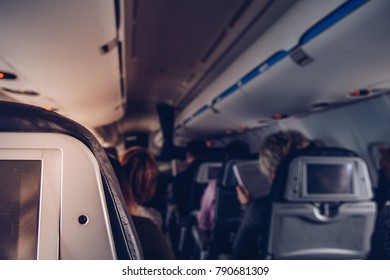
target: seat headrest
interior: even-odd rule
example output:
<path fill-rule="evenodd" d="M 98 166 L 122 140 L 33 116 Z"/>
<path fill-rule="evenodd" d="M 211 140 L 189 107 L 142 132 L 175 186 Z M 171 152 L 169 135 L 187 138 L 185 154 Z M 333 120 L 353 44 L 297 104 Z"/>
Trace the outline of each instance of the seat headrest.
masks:
<path fill-rule="evenodd" d="M 338 148 L 309 148 L 294 152 L 283 159 L 277 169 L 273 185 L 271 191 L 271 201 L 278 201 L 303 202 L 330 202 L 359 201 L 370 200 L 372 197 L 372 190 L 366 163 L 354 152 L 346 149 Z"/>
<path fill-rule="evenodd" d="M 227 159 L 223 162 L 222 168 L 219 179 L 219 186 L 228 186 L 237 185 L 237 183 L 233 170 L 233 166 L 238 162 L 249 160 L 259 159 L 258 158 L 258 154 L 251 154 L 249 155 L 244 155 L 240 157 L 236 157 Z"/>
<path fill-rule="evenodd" d="M 200 164 L 195 180 L 195 181 L 200 184 L 207 184 L 210 180 L 214 180 L 218 178 L 221 171 L 222 166 L 222 162 L 204 162 Z"/>
<path fill-rule="evenodd" d="M 117 249 L 121 247 L 122 252 L 117 252 L 118 258 L 125 258 L 137 259 L 142 258 L 142 253 L 140 250 L 138 239 L 129 214 L 125 206 L 126 204 L 123 199 L 118 181 L 110 163 L 104 150 L 97 140 L 87 129 L 75 122 L 52 111 L 49 111 L 42 108 L 30 105 L 18 103 L 0 101 L 0 132 L 35 133 L 52 133 L 68 135 L 82 142 L 94 155 L 99 166 L 107 202 L 107 203 L 115 213 L 110 213 L 111 223 L 113 229 L 121 232 L 122 236 L 121 240 L 114 236 Z"/>

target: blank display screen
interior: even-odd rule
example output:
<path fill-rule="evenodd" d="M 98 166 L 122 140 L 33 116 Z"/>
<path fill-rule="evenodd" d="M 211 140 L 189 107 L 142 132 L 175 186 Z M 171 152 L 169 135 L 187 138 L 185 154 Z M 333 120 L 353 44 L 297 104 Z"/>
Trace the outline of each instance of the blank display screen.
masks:
<path fill-rule="evenodd" d="M 41 178 L 41 172 L 42 164 L 40 160 L 0 160 L 0 259 L 36 259 L 37 255 L 38 229 L 39 205 Z"/>
<path fill-rule="evenodd" d="M 353 194 L 353 163 L 347 163 L 345 164 L 306 164 L 307 178 L 307 190 L 308 194 Z"/>
<path fill-rule="evenodd" d="M 217 179 L 220 171 L 221 169 L 221 167 L 217 167 L 211 166 L 209 167 L 208 168 L 208 179 L 210 180 Z"/>

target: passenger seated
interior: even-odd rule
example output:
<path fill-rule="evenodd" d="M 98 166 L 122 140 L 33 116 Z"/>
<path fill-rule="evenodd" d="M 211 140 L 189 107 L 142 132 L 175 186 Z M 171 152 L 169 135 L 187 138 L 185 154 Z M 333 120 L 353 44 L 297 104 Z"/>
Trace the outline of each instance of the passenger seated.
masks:
<path fill-rule="evenodd" d="M 385 260 L 390 260 L 390 206 L 385 206 L 382 210 L 378 215 L 374 232 L 371 243 L 371 251 L 368 259 L 380 260 L 378 259 Z"/>
<path fill-rule="evenodd" d="M 163 227 L 162 227 L 164 234 L 167 230 L 167 223 L 166 223 L 168 208 L 168 191 L 172 183 L 172 176 L 171 171 L 163 171 L 159 170 L 157 181 L 157 185 L 156 192 L 152 199 L 143 204 L 143 207 L 156 209 L 160 214 L 162 218 L 163 222 Z"/>
<path fill-rule="evenodd" d="M 177 174 L 177 175 L 173 180 L 173 199 L 172 197 L 173 202 L 176 206 L 182 223 L 187 219 L 190 213 L 191 209 L 190 210 L 191 190 L 192 184 L 199 167 L 203 160 L 205 160 L 207 155 L 207 149 L 206 145 L 203 141 L 199 140 L 195 140 L 188 143 L 187 146 L 186 160 L 189 165 L 185 170 Z"/>
<path fill-rule="evenodd" d="M 218 189 L 217 185 L 219 184 L 218 180 L 221 180 L 223 175 L 219 174 L 216 179 L 210 180 L 202 197 L 201 202 L 200 209 L 197 214 L 197 223 L 193 227 L 192 231 L 197 244 L 201 259 L 217 258 L 221 252 L 222 248 L 229 247 L 225 251 L 229 251 L 230 245 L 230 241 L 229 237 L 232 230 L 230 226 L 228 231 L 220 224 L 218 228 L 214 227 L 216 220 L 215 214 L 217 210 L 217 206 L 216 204 Z M 224 158 L 225 162 L 222 166 L 222 171 L 229 160 L 250 156 L 250 149 L 248 145 L 241 141 L 231 141 L 225 148 Z"/>
<path fill-rule="evenodd" d="M 241 190 L 246 188 L 237 186 L 237 195 L 240 203 L 246 206 L 243 219 L 236 236 L 233 244 L 232 255 L 232 259 L 256 259 L 261 257 L 258 251 L 258 246 L 259 242 L 264 242 L 264 234 L 267 230 L 265 212 L 268 201 L 268 197 L 260 197 L 251 201 L 249 196 Z M 266 138 L 260 149 L 260 170 L 269 180 L 272 185 L 276 170 L 281 160 L 287 155 L 297 150 L 308 147 L 311 143 L 303 134 L 297 131 L 290 130 L 285 132 L 279 132 L 271 135 Z"/>
<path fill-rule="evenodd" d="M 382 148 L 381 151 L 381 157 L 380 164 L 381 168 L 380 175 L 381 175 L 379 184 L 378 188 L 381 188 L 376 192 L 376 196 L 381 195 L 380 197 L 376 197 L 376 201 L 381 203 L 378 203 L 378 211 L 380 211 L 377 218 L 375 229 L 372 239 L 371 246 L 371 251 L 368 259 L 390 259 L 390 206 L 388 203 L 388 195 L 390 188 L 390 149 L 386 149 Z"/>
<path fill-rule="evenodd" d="M 389 150 L 383 145 L 380 144 L 376 146 L 379 151 L 381 157 L 379 161 L 380 168 L 378 172 L 378 180 L 377 187 L 375 191 L 375 201 L 377 202 L 378 212 L 380 212 L 386 205 L 390 199 L 390 154 Z"/>
<path fill-rule="evenodd" d="M 166 238 L 160 228 L 159 228 L 148 218 L 132 215 L 133 224 L 138 234 L 138 238 L 140 241 L 144 257 L 144 259 L 149 260 L 162 260 L 166 259 L 168 260 L 175 259 L 172 251 Z M 118 160 L 111 155 L 109 155 L 109 158 L 119 182 L 123 193 L 125 197 L 125 200 L 128 205 L 132 205 L 131 201 L 133 200 L 133 196 L 132 189 L 129 190 L 126 176 Z"/>
<path fill-rule="evenodd" d="M 217 186 L 217 180 L 211 180 L 208 185 L 203 195 L 201 202 L 201 207 L 197 217 L 198 221 L 198 227 L 200 230 L 207 231 L 211 230 L 213 226 L 216 196 Z M 226 146 L 225 153 L 225 159 L 227 160 L 233 158 L 241 157 L 246 156 L 250 154 L 250 149 L 248 145 L 244 142 L 240 141 L 232 141 Z"/>
<path fill-rule="evenodd" d="M 151 199 L 154 195 L 156 191 L 158 168 L 157 162 L 153 156 L 145 149 L 141 147 L 136 146 L 128 149 L 121 155 L 120 160 L 127 178 L 126 185 L 123 189 L 123 193 L 128 205 L 131 214 L 133 215 L 147 218 L 154 222 L 159 228 L 162 228 L 162 218 L 160 213 L 156 209 L 143 207 L 143 204 Z"/>

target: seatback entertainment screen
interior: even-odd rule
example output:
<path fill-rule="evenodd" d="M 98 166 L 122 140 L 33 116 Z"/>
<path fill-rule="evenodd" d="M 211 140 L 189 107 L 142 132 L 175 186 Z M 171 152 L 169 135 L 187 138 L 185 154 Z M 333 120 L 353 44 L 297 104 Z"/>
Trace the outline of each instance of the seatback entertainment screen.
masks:
<path fill-rule="evenodd" d="M 321 194 L 353 194 L 353 163 L 347 163 L 345 164 L 306 164 L 307 184 L 307 193 L 312 195 Z"/>
<path fill-rule="evenodd" d="M 0 259 L 6 260 L 25 259 L 36 259 L 37 255 L 38 231 L 39 211 L 39 207 L 41 184 L 41 176 L 42 162 L 39 160 L 0 160 Z"/>

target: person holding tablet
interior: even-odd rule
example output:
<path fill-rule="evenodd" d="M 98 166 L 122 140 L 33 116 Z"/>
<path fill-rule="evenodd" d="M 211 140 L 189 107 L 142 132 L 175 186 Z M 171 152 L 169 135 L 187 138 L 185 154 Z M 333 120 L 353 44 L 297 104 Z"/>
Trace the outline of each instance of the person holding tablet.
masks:
<path fill-rule="evenodd" d="M 236 236 L 233 244 L 232 255 L 232 259 L 256 259 L 260 258 L 257 245 L 263 234 L 267 229 L 265 227 L 265 219 L 264 214 L 267 203 L 267 197 L 261 197 L 251 200 L 249 196 L 249 192 L 245 192 L 245 188 L 241 186 L 237 186 L 237 197 L 241 204 L 246 205 L 243 219 Z M 309 147 L 311 142 L 302 133 L 292 130 L 282 132 L 278 132 L 267 137 L 260 148 L 260 171 L 269 179 L 271 186 L 274 179 L 275 173 L 278 166 L 282 159 L 289 154 L 297 150 Z"/>

